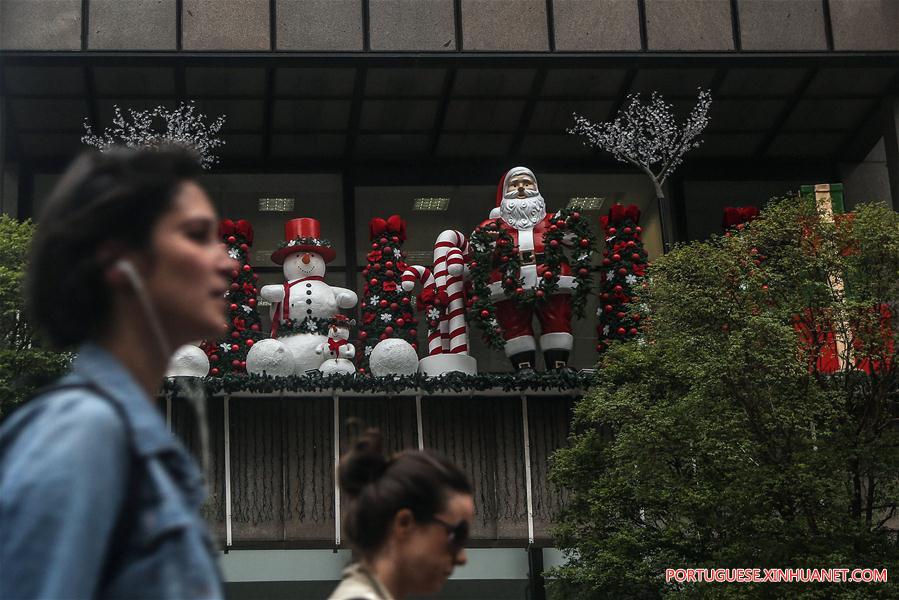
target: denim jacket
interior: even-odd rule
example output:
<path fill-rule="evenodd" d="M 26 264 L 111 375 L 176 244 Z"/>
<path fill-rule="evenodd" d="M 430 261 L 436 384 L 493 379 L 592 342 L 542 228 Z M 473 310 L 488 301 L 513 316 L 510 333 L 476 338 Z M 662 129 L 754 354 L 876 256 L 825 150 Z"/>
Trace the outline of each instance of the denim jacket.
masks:
<path fill-rule="evenodd" d="M 88 384 L 104 393 L 81 387 L 50 391 L 13 413 L 0 428 L 0 599 L 53 598 L 223 598 L 216 554 L 199 508 L 205 496 L 201 472 L 188 452 L 167 429 L 165 422 L 127 370 L 110 354 L 94 344 L 83 345 L 70 373 L 59 384 Z"/>

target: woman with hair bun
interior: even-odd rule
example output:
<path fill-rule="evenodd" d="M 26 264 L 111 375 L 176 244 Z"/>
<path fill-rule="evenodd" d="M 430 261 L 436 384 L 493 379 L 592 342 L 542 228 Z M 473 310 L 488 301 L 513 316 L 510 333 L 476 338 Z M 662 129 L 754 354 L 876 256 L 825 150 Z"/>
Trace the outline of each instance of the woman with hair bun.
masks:
<path fill-rule="evenodd" d="M 348 500 L 343 522 L 344 529 L 358 560 L 345 570 L 343 579 L 329 600 L 402 600 L 411 595 L 438 593 L 456 566 L 466 564 L 465 546 L 474 514 L 474 506 L 471 486 L 465 474 L 445 457 L 430 451 L 403 451 L 389 458 L 384 455 L 381 433 L 369 428 L 341 459 L 338 473 L 341 490 Z"/>

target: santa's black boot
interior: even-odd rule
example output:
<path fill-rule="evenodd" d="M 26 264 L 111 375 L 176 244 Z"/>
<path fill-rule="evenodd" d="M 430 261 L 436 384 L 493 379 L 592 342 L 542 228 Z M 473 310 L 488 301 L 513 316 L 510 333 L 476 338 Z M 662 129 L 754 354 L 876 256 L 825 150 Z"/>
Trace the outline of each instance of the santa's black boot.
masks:
<path fill-rule="evenodd" d="M 509 358 L 516 373 L 523 375 L 529 375 L 535 373 L 536 359 L 536 352 L 533 350 L 512 354 Z"/>
<path fill-rule="evenodd" d="M 574 371 L 568 366 L 569 350 L 553 349 L 551 350 L 545 350 L 543 354 L 547 370 Z"/>

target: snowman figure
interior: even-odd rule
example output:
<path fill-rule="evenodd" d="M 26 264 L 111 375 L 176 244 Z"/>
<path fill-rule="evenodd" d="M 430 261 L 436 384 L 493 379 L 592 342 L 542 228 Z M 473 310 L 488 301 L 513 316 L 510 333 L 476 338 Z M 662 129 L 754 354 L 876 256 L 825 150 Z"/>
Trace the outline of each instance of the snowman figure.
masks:
<path fill-rule="evenodd" d="M 324 282 L 327 263 L 332 261 L 336 255 L 328 240 L 321 238 L 319 221 L 312 218 L 296 218 L 285 223 L 285 242 L 272 255 L 272 260 L 277 264 L 282 265 L 285 283 L 280 285 L 266 285 L 261 288 L 260 295 L 271 302 L 272 338 L 277 338 L 292 353 L 295 363 L 294 373 L 301 375 L 318 369 L 327 356 L 316 351 L 320 345 L 326 344 L 329 325 L 340 309 L 352 308 L 357 302 L 357 295 L 351 290 L 330 285 Z"/>
<path fill-rule="evenodd" d="M 352 361 L 355 357 L 355 347 L 348 342 L 351 325 L 355 325 L 355 321 L 342 314 L 337 314 L 332 321 L 329 330 L 327 342 L 319 345 L 316 352 L 326 358 L 319 368 L 322 373 L 327 375 L 338 373 L 356 373 L 355 365 Z"/>

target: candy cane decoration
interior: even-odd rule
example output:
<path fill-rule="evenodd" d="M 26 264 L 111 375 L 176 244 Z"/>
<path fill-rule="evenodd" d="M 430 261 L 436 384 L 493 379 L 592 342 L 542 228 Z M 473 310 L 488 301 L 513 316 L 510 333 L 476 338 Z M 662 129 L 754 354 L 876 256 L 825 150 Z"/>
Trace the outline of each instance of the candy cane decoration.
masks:
<path fill-rule="evenodd" d="M 434 274 L 439 295 L 446 294 L 446 311 L 441 320 L 440 329 L 442 351 L 452 353 L 468 354 L 468 337 L 465 319 L 465 303 L 463 279 L 465 268 L 464 257 L 468 252 L 468 241 L 462 232 L 447 229 L 438 236 L 434 250 Z"/>
<path fill-rule="evenodd" d="M 403 273 L 401 279 L 401 284 L 404 291 L 408 292 L 412 291 L 417 283 L 422 286 L 424 292 L 429 290 L 435 297 L 437 293 L 435 279 L 430 269 L 426 267 L 417 265 L 410 265 Z M 428 355 L 442 354 L 441 336 L 440 327 L 432 328 L 429 325 L 428 332 Z M 427 315 L 428 322 L 432 321 L 432 315 Z"/>

